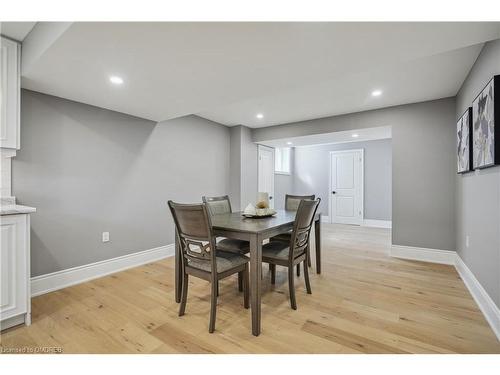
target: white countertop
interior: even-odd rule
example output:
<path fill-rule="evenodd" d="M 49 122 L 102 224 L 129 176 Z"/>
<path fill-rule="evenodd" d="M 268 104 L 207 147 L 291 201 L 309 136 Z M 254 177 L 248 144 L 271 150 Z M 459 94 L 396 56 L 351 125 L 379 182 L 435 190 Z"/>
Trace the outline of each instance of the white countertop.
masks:
<path fill-rule="evenodd" d="M 0 205 L 0 216 L 7 215 L 23 214 L 27 214 L 36 212 L 36 208 L 32 207 L 14 204 L 4 204 Z"/>

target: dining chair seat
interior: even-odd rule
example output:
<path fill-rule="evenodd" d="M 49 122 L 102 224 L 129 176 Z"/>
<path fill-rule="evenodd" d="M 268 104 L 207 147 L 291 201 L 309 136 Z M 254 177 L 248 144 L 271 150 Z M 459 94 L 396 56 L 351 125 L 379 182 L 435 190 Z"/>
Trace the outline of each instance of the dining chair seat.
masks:
<path fill-rule="evenodd" d="M 274 241 L 266 244 L 262 246 L 262 257 L 263 261 L 270 260 L 280 260 L 287 261 L 289 256 L 289 243 L 282 241 Z"/>
<path fill-rule="evenodd" d="M 249 258 L 243 255 L 221 251 L 220 252 L 217 246 L 216 259 L 216 263 L 217 273 L 223 273 L 229 270 L 245 264 L 249 262 Z M 207 272 L 211 272 L 211 263 L 205 260 L 191 259 L 187 262 L 187 266 L 199 269 Z"/>
<path fill-rule="evenodd" d="M 240 254 L 245 254 L 249 252 L 250 248 L 249 242 L 244 240 L 232 239 L 226 238 L 217 242 L 217 249 L 223 251 L 231 253 Z"/>
<path fill-rule="evenodd" d="M 292 232 L 287 232 L 272 237 L 270 240 L 272 242 L 283 242 L 288 245 L 290 243 L 292 235 Z M 310 268 L 311 264 L 310 249 L 308 246 L 307 251 L 309 252 L 308 261 L 308 265 Z M 300 276 L 300 268 L 301 267 L 297 266 L 297 276 Z"/>

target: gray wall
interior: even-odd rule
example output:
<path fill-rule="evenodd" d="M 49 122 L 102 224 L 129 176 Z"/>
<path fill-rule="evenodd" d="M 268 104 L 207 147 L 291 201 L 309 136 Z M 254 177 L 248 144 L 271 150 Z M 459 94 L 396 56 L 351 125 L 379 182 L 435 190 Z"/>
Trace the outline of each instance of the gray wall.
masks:
<path fill-rule="evenodd" d="M 392 244 L 449 250 L 456 250 L 455 220 L 455 98 L 447 98 L 438 100 L 398 106 L 375 110 L 257 129 L 253 131 L 254 141 L 263 141 L 305 135 L 366 128 L 377 126 L 392 126 Z"/>
<path fill-rule="evenodd" d="M 457 251 L 461 257 L 494 301 L 500 308 L 500 167 L 494 167 L 456 176 L 457 194 L 456 204 L 457 208 Z M 472 103 L 473 99 L 493 76 L 500 74 L 500 39 L 486 44 L 458 93 L 456 103 L 456 120 Z M 465 246 L 465 236 L 469 234 L 469 248 Z"/>
<path fill-rule="evenodd" d="M 230 171 L 229 194 L 232 208 L 235 212 L 240 210 L 241 192 L 241 126 L 235 126 L 230 128 Z"/>
<path fill-rule="evenodd" d="M 245 126 L 239 125 L 230 128 L 230 184 L 229 194 L 233 211 L 237 211 L 245 208 L 248 203 L 255 203 L 257 193 L 258 181 L 257 145 L 253 143 L 251 129 Z"/>
<path fill-rule="evenodd" d="M 34 276 L 69 268 L 173 243 L 173 224 L 166 203 L 170 199 L 185 202 L 199 202 L 203 194 L 212 195 L 226 194 L 229 187 L 230 130 L 226 127 L 192 115 L 158 124 L 146 120 L 34 92 L 22 90 L 22 147 L 13 160 L 13 191 L 20 203 L 36 207 L 38 212 L 32 215 L 32 275 Z M 101 243 L 102 231 L 110 231 L 110 243 Z"/>
<path fill-rule="evenodd" d="M 362 142 L 357 142 L 296 148 L 292 190 L 288 191 L 298 194 L 315 194 L 322 199 L 320 208 L 323 215 L 328 215 L 328 200 L 330 195 L 329 188 L 330 151 L 357 149 L 364 149 L 364 160 L 365 164 L 364 177 L 364 219 L 391 220 L 392 176 L 392 148 L 390 139 Z"/>
<path fill-rule="evenodd" d="M 258 147 L 252 140 L 252 132 L 250 128 L 244 126 L 240 126 L 241 130 L 241 204 L 241 208 L 244 209 L 248 203 L 255 203 L 257 198 L 258 182 Z"/>

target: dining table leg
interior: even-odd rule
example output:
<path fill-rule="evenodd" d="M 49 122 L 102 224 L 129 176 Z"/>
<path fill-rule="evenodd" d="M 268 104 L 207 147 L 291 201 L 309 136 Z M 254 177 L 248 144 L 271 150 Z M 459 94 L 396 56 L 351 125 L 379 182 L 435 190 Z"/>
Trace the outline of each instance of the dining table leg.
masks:
<path fill-rule="evenodd" d="M 174 283 L 175 287 L 175 299 L 176 303 L 180 303 L 181 298 L 182 284 L 182 277 L 183 279 L 181 264 L 181 258 L 180 242 L 179 244 L 177 229 L 175 231 L 175 279 Z"/>
<path fill-rule="evenodd" d="M 252 234 L 250 238 L 250 282 L 251 304 L 252 328 L 252 334 L 255 336 L 259 336 L 261 329 L 261 284 L 262 262 L 262 238 L 257 234 Z"/>
<path fill-rule="evenodd" d="M 316 256 L 316 270 L 317 274 L 321 274 L 321 214 L 320 214 L 315 222 L 315 244 L 316 250 L 315 248 Z"/>

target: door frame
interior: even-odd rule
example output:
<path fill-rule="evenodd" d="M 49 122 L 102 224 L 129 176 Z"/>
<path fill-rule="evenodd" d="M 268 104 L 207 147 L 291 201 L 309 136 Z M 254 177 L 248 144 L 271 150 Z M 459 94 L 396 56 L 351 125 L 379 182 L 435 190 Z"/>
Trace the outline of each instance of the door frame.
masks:
<path fill-rule="evenodd" d="M 328 209 L 329 217 L 329 223 L 334 223 L 334 218 L 332 206 L 333 202 L 332 195 L 332 154 L 340 154 L 352 152 L 361 152 L 361 168 L 360 166 L 361 174 L 361 216 L 359 225 L 363 225 L 364 219 L 364 168 L 365 170 L 364 161 L 364 149 L 360 149 L 354 149 L 334 151 L 330 151 L 329 154 L 329 189 L 328 193 L 329 199 Z"/>
<path fill-rule="evenodd" d="M 272 195 L 270 195 L 272 202 L 269 203 L 274 207 L 275 195 L 275 148 L 269 146 L 258 144 L 257 161 L 257 194 L 260 190 L 260 153 L 263 149 L 267 151 L 270 150 L 272 153 L 272 179 L 273 181 L 272 186 L 273 192 L 272 190 Z"/>

